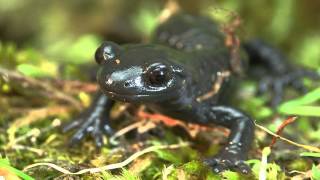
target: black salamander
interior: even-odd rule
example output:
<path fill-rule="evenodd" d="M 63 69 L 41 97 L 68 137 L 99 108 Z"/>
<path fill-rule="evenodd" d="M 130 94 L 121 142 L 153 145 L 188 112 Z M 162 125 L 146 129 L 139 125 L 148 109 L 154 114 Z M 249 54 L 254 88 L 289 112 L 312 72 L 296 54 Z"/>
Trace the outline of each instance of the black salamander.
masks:
<path fill-rule="evenodd" d="M 231 130 L 227 143 L 218 154 L 204 161 L 217 173 L 227 169 L 248 173 L 251 169 L 244 163 L 254 137 L 254 130 L 255 126 L 252 118 L 240 110 L 225 104 L 221 99 L 226 97 L 232 98 L 233 94 L 227 94 L 226 88 L 233 78 L 238 75 L 232 73 L 230 51 L 225 45 L 225 35 L 219 31 L 217 24 L 207 17 L 189 15 L 180 13 L 173 16 L 159 26 L 148 44 L 135 44 L 119 45 L 113 42 L 104 42 L 96 51 L 95 58 L 100 68 L 97 73 L 97 79 L 101 90 L 91 106 L 78 121 L 74 121 L 65 127 L 65 131 L 76 128 L 78 129 L 71 141 L 76 144 L 87 134 L 91 134 L 95 139 L 98 146 L 102 145 L 102 134 L 112 134 L 112 129 L 109 125 L 109 112 L 115 101 L 120 101 L 138 104 L 146 104 L 149 108 L 168 116 L 188 122 L 209 126 L 216 124 L 221 125 Z M 315 74 L 304 71 L 294 70 L 290 67 L 282 54 L 272 47 L 258 40 L 254 40 L 245 44 L 241 49 L 248 57 L 250 64 L 260 65 L 261 69 L 259 77 L 261 79 L 260 90 L 265 92 L 271 88 L 274 93 L 274 98 L 271 102 L 275 105 L 280 102 L 284 85 L 292 84 L 295 88 L 302 89 L 301 79 L 305 76 L 311 76 Z M 217 85 L 215 91 L 209 96 L 205 95 L 212 90 L 213 85 Z M 246 55 L 241 58 L 246 63 Z"/>

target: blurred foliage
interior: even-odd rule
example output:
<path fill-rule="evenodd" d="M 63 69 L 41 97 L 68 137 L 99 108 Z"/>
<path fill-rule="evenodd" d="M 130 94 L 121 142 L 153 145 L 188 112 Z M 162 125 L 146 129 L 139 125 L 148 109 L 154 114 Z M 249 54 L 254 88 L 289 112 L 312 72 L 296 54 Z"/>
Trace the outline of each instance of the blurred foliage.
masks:
<path fill-rule="evenodd" d="M 311 104 L 316 102 L 320 100 L 320 88 L 318 88 L 314 90 L 297 99 L 291 100 L 287 102 L 282 104 L 279 108 L 279 112 L 291 115 L 295 115 L 312 116 L 320 116 L 320 106 L 315 106 L 317 105 L 312 106 Z"/>
<path fill-rule="evenodd" d="M 35 179 L 29 176 L 23 172 L 11 166 L 9 160 L 7 159 L 1 159 L 0 157 L 0 175 L 5 177 L 2 177 L 11 180 L 18 180 L 19 178 L 17 176 L 24 179 L 25 180 L 33 180 Z M 6 173 L 4 172 L 5 170 L 7 171 Z"/>
<path fill-rule="evenodd" d="M 320 179 L 320 169 L 318 168 L 314 165 L 313 164 L 312 171 L 312 178 L 316 180 L 316 179 Z"/>
<path fill-rule="evenodd" d="M 0 0 L 0 66 L 20 72 L 25 75 L 46 81 L 63 79 L 86 80 L 90 79 L 84 71 L 93 63 L 93 55 L 96 48 L 104 39 L 122 43 L 146 41 L 158 23 L 157 18 L 164 6 L 166 1 L 146 0 L 137 0 L 133 1 L 121 0 L 94 1 L 86 0 L 56 1 L 52 0 Z M 320 71 L 320 13 L 319 15 L 320 1 L 307 0 L 303 1 L 281 0 L 245 1 L 201 0 L 196 2 L 191 0 L 179 0 L 182 9 L 190 13 L 201 13 L 208 14 L 215 18 L 222 24 L 228 23 L 234 13 L 239 15 L 243 23 L 237 31 L 242 41 L 252 38 L 259 37 L 278 47 L 295 63 Z M 319 153 L 303 152 L 278 141 L 271 153 L 276 157 L 261 155 L 261 149 L 269 144 L 270 140 L 264 132 L 257 131 L 255 144 L 248 162 L 251 166 L 253 171 L 252 177 L 247 177 L 231 171 L 227 171 L 219 175 L 214 173 L 200 162 L 201 154 L 212 155 L 220 148 L 220 144 L 210 145 L 212 140 L 220 133 L 212 132 L 202 132 L 194 140 L 195 146 L 183 148 L 176 150 L 159 150 L 154 153 L 141 157 L 124 169 L 92 175 L 83 175 L 79 177 L 86 179 L 178 179 L 184 177 L 188 179 L 247 179 L 259 177 L 261 166 L 266 164 L 266 174 L 269 179 L 279 179 L 288 178 L 288 171 L 298 170 L 311 173 L 314 179 L 319 179 L 319 168 L 316 168 L 318 162 Z M 57 120 L 62 121 L 74 115 L 69 110 L 67 118 L 61 113 L 41 119 L 18 128 L 12 127 L 19 117 L 24 116 L 32 107 L 23 108 L 22 104 L 32 103 L 28 100 L 14 94 L 9 84 L 0 80 L 1 89 L 0 98 L 0 110 L 5 113 L 0 113 L 0 150 L 1 158 L 4 154 L 6 159 L 0 159 L 0 169 L 4 167 L 14 174 L 23 178 L 27 175 L 18 170 L 32 163 L 43 161 L 52 162 L 70 169 L 76 169 L 103 164 L 116 163 L 135 151 L 131 147 L 123 151 L 104 146 L 99 153 L 91 141 L 86 141 L 78 148 L 68 148 L 65 143 L 71 135 L 62 135 L 53 122 Z M 315 89 L 300 97 L 288 90 L 287 102 L 283 103 L 275 113 L 268 105 L 269 95 L 256 97 L 256 82 L 246 80 L 241 86 L 236 98 L 240 107 L 274 132 L 284 120 L 286 115 L 298 115 L 302 116 L 296 123 L 286 127 L 284 134 L 294 140 L 316 146 L 320 146 L 319 99 L 319 82 L 306 81 L 307 86 Z M 151 137 L 153 143 L 163 144 L 177 142 L 182 138 L 188 139 L 171 128 L 161 128 L 165 135 L 164 139 Z M 54 178 L 65 178 L 70 177 L 44 167 L 26 172 L 37 179 Z M 89 104 L 90 98 L 86 92 L 81 92 L 74 95 L 85 104 Z M 13 139 L 19 139 L 19 146 L 7 147 Z M 49 109 L 54 105 L 59 106 L 58 102 L 52 101 L 44 105 Z M 29 135 L 35 129 L 40 131 L 41 136 Z M 267 164 L 261 161 L 261 156 L 269 158 Z M 134 139 L 125 143 L 134 144 Z M 287 148 L 292 154 L 288 158 Z M 9 130 L 16 129 L 12 134 Z"/>
<path fill-rule="evenodd" d="M 92 35 L 86 34 L 76 39 L 63 39 L 54 43 L 49 46 L 44 50 L 48 56 L 54 57 L 59 61 L 63 63 L 79 64 L 88 63 L 90 59 L 91 60 L 93 59 L 93 55 L 95 52 L 96 48 L 100 45 L 101 39 L 94 35 Z"/>

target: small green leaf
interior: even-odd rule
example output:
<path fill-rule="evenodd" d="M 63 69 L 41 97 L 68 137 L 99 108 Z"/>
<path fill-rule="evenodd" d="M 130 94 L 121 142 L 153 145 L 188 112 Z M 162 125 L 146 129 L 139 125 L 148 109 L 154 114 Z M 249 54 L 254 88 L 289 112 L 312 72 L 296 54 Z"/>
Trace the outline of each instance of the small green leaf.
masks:
<path fill-rule="evenodd" d="M 224 171 L 222 174 L 223 178 L 230 180 L 236 180 L 240 179 L 240 177 L 238 173 L 237 172 L 229 171 Z"/>
<path fill-rule="evenodd" d="M 299 155 L 301 156 L 305 156 L 312 157 L 316 157 L 320 158 L 320 153 L 310 152 L 304 152 Z"/>
<path fill-rule="evenodd" d="M 315 116 L 320 117 L 320 107 L 316 106 L 282 106 L 279 108 L 279 112 L 286 114 L 293 115 L 310 116 Z"/>
<path fill-rule="evenodd" d="M 318 106 L 314 106 L 308 105 L 319 100 L 320 98 L 320 88 L 318 88 L 314 90 L 301 97 L 284 103 L 279 106 L 278 111 L 284 114 L 288 114 L 292 115 L 292 114 L 296 115 L 313 116 L 320 116 L 320 107 Z"/>
<path fill-rule="evenodd" d="M 3 168 L 11 172 L 25 180 L 34 180 L 34 178 L 33 178 L 21 171 L 13 167 L 9 164 L 9 160 L 7 159 L 0 159 L 0 168 Z"/>
<path fill-rule="evenodd" d="M 273 163 L 268 163 L 267 168 L 267 179 L 280 179 L 278 178 L 280 171 L 281 173 L 281 169 L 277 164 Z"/>
<path fill-rule="evenodd" d="M 317 180 L 320 179 L 320 169 L 318 168 L 314 165 L 313 165 L 312 169 L 311 172 L 312 170 L 312 175 L 313 179 Z"/>
<path fill-rule="evenodd" d="M 21 64 L 17 66 L 17 70 L 23 74 L 28 76 L 35 77 L 51 77 L 56 75 L 57 69 L 56 65 L 55 65 L 51 63 L 44 63 L 39 65 L 25 64 Z"/>
<path fill-rule="evenodd" d="M 123 177 L 119 179 L 128 180 L 140 180 L 140 178 L 138 176 L 131 172 L 125 169 L 122 169 L 121 175 L 123 176 Z"/>
<path fill-rule="evenodd" d="M 299 98 L 283 103 L 283 105 L 287 104 L 294 105 L 304 105 L 312 103 L 320 99 L 320 88 L 317 88 L 312 91 Z"/>
<path fill-rule="evenodd" d="M 2 163 L 2 165 L 10 165 L 10 163 L 8 159 L 0 159 L 0 167 Z"/>
<path fill-rule="evenodd" d="M 154 152 L 156 152 L 158 157 L 164 160 L 174 163 L 180 163 L 182 162 L 182 158 L 181 156 L 176 154 L 175 152 L 171 152 L 166 150 L 157 150 Z"/>
<path fill-rule="evenodd" d="M 201 173 L 203 170 L 204 172 L 204 165 L 203 167 L 202 163 L 196 161 L 192 161 L 190 162 L 189 162 L 183 165 L 183 169 L 188 173 L 193 174 L 197 174 L 197 175 Z"/>
<path fill-rule="evenodd" d="M 245 161 L 252 166 L 252 170 L 253 174 L 257 177 L 259 176 L 259 173 L 261 165 L 261 161 L 257 159 L 252 159 Z"/>

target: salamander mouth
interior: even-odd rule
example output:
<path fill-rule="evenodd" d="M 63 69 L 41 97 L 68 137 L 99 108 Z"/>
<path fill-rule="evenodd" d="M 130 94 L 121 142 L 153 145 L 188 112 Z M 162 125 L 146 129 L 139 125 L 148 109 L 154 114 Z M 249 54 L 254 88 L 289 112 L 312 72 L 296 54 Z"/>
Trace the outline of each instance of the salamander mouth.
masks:
<path fill-rule="evenodd" d="M 163 100 L 168 98 L 169 100 L 171 97 L 175 97 L 177 96 L 176 93 L 172 92 L 173 93 L 167 93 L 149 94 L 122 94 L 111 91 L 103 91 L 105 95 L 106 95 L 112 99 L 119 101 L 126 102 L 146 102 L 150 101 L 154 102 Z M 164 98 L 165 97 L 167 98 Z"/>
<path fill-rule="evenodd" d="M 122 94 L 110 91 L 104 91 L 105 94 L 112 99 L 113 99 L 126 102 L 128 101 L 132 101 L 148 98 L 158 97 L 158 95 L 142 94 Z"/>

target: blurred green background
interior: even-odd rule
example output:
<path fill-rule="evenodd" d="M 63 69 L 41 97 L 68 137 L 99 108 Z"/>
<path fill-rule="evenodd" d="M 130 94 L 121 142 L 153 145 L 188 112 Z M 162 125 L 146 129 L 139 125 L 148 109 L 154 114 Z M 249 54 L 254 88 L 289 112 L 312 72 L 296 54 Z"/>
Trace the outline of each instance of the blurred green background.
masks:
<path fill-rule="evenodd" d="M 107 0 L 103 1 L 81 0 L 58 1 L 48 0 L 0 0 L 0 40 L 2 44 L 7 43 L 11 43 L 20 48 L 33 48 L 38 50 L 54 60 L 66 61 L 70 61 L 74 63 L 81 63 L 92 59 L 92 52 L 102 39 L 112 40 L 120 43 L 133 42 L 139 42 L 143 39 L 148 36 L 156 24 L 156 18 L 164 7 L 166 1 L 154 0 L 136 0 L 132 1 L 124 0 Z M 194 13 L 200 13 L 218 14 L 222 12 L 226 16 L 227 12 L 235 12 L 239 14 L 243 22 L 240 31 L 243 40 L 254 37 L 260 37 L 280 48 L 294 60 L 298 63 L 317 69 L 320 65 L 320 1 L 304 0 L 305 1 L 282 0 L 242 1 L 202 0 L 198 1 L 188 0 L 180 0 L 179 3 L 183 10 Z M 6 64 L 9 62 L 0 62 Z"/>
<path fill-rule="evenodd" d="M 40 82 L 52 83 L 56 80 L 67 79 L 84 81 L 89 80 L 88 75 L 90 71 L 82 70 L 91 66 L 95 66 L 93 55 L 96 49 L 103 40 L 109 40 L 121 43 L 145 42 L 152 33 L 157 24 L 157 20 L 167 1 L 163 0 L 107 0 L 101 1 L 81 0 L 56 1 L 52 0 L 0 0 L 0 68 L 4 68 L 18 71 L 25 75 L 36 78 Z M 242 42 L 252 38 L 259 37 L 279 48 L 295 63 L 320 71 L 320 1 L 308 0 L 301 1 L 287 0 L 263 0 L 257 1 L 215 0 L 177 0 L 183 10 L 195 14 L 203 13 L 217 19 L 222 25 L 228 23 L 232 14 L 236 14 L 241 18 L 242 24 L 237 30 Z M 260 123 L 264 123 L 267 128 L 275 131 L 290 112 L 302 115 L 296 123 L 286 128 L 286 135 L 298 142 L 319 146 L 320 134 L 319 113 L 319 87 L 306 95 L 298 94 L 294 92 L 286 96 L 286 101 L 293 97 L 300 97 L 286 104 L 286 111 L 273 111 L 267 106 L 268 96 L 255 97 L 256 82 L 244 81 L 239 92 L 240 99 L 237 104 Z M 23 116 L 34 108 L 44 107 L 50 109 L 56 103 L 49 99 L 46 103 L 33 102 L 35 96 L 31 96 L 26 91 L 36 94 L 32 90 L 21 88 L 15 89 L 14 82 L 7 83 L 4 76 L 0 81 L 0 112 L 5 112 L 0 114 L 0 153 L 5 152 L 1 147 L 10 142 L 9 133 L 18 117 Z M 70 136 L 63 135 L 56 127 L 46 133 L 42 134 L 40 140 L 31 146 L 44 149 L 52 160 L 58 159 L 67 160 L 74 159 L 73 163 L 86 162 L 91 162 L 92 156 L 96 156 L 94 146 L 89 144 L 90 150 L 80 151 L 76 156 L 64 144 Z M 273 150 L 274 157 L 281 166 L 289 170 L 307 171 L 315 161 L 300 157 L 301 150 L 294 151 L 278 142 L 278 149 Z M 21 169 L 28 164 L 45 160 L 46 157 L 36 157 L 31 152 L 6 149 L 5 157 L 16 167 Z M 148 168 L 141 170 L 142 177 L 158 177 L 165 168 L 162 162 L 152 157 Z M 266 134 L 257 130 L 255 143 L 251 157 L 256 159 L 260 157 L 262 148 L 269 145 L 270 140 Z M 52 116 L 39 118 L 47 121 L 28 124 L 17 130 L 16 137 L 23 136 L 33 128 L 44 129 L 51 126 Z M 166 151 L 161 159 L 178 164 L 186 161 L 174 160 L 178 153 L 172 154 Z M 319 86 L 319 82 L 305 80 L 305 83 L 311 90 Z M 181 151 L 189 156 L 192 160 L 196 159 L 195 155 L 198 150 Z M 171 136 L 166 139 L 161 139 L 161 143 L 171 142 L 181 138 Z M 54 116 L 66 120 L 72 119 L 73 115 L 63 116 L 59 114 Z M 195 162 L 182 165 L 187 169 L 194 169 Z M 56 177 L 57 175 L 33 173 L 42 177 Z M 81 90 L 72 95 L 81 101 Z M 284 175 L 283 171 L 277 165 L 273 163 L 280 175 Z M 30 146 L 30 142 L 26 140 L 21 143 Z M 258 174 L 260 170 L 254 167 L 253 171 Z M 216 150 L 216 146 L 210 142 L 211 146 Z M 105 152 L 109 152 L 108 147 L 104 147 Z M 315 155 L 308 155 L 314 157 L 319 157 L 319 153 Z M 47 146 L 46 139 L 51 144 Z M 171 158 L 165 159 L 166 155 Z M 208 152 L 213 151 L 209 148 Z"/>

